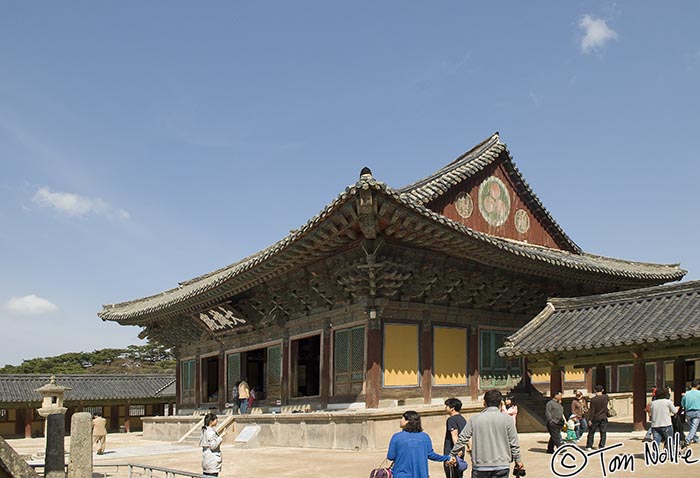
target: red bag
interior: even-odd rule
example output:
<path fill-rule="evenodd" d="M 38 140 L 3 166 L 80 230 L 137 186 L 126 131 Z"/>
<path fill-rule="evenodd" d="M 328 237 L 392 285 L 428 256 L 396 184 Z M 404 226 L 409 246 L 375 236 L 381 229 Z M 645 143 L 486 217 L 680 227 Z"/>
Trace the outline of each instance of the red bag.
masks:
<path fill-rule="evenodd" d="M 373 469 L 370 473 L 369 478 L 393 478 L 393 473 L 390 466 L 388 467 L 384 467 L 387 460 L 385 459 L 380 465 L 380 467 Z"/>

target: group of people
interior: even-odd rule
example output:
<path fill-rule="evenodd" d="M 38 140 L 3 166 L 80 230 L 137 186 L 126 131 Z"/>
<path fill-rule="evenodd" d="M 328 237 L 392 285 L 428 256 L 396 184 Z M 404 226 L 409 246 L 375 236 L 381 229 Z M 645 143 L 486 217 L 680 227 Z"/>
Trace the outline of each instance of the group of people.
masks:
<path fill-rule="evenodd" d="M 237 381 L 232 389 L 232 394 L 234 413 L 245 414 L 250 413 L 256 399 L 255 389 L 250 387 L 245 378 L 244 380 Z"/>
<path fill-rule="evenodd" d="M 447 419 L 443 454 L 439 454 L 434 451 L 430 438 L 422 429 L 420 414 L 414 411 L 403 412 L 400 422 L 401 431 L 393 435 L 390 441 L 387 458 L 393 462 L 392 471 L 394 478 L 428 478 L 428 460 L 443 462 L 447 478 L 461 478 L 466 467 L 464 460 L 468 452 L 471 456 L 472 468 L 471 478 L 506 478 L 510 473 L 510 464 L 515 462 L 515 470 L 524 475 L 525 469 L 521 456 L 515 421 L 517 414 L 517 407 L 511 398 L 505 399 L 499 390 L 488 390 L 484 396 L 484 410 L 468 420 L 460 414 L 462 403 L 458 398 L 450 398 L 445 401 L 445 411 L 449 415 Z"/>
<path fill-rule="evenodd" d="M 588 432 L 586 444 L 586 450 L 593 450 L 596 430 L 599 434 L 599 448 L 605 447 L 607 435 L 608 417 L 610 408 L 608 396 L 604 392 L 604 388 L 598 384 L 594 389 L 594 395 L 588 403 L 582 391 L 575 391 L 575 397 L 571 405 L 571 413 L 567 419 L 562 402 L 563 395 L 561 391 L 555 392 L 545 409 L 545 420 L 548 432 L 550 436 L 547 447 L 547 453 L 554 453 L 554 450 L 562 445 L 564 440 L 571 443 L 577 443 L 586 431 Z M 566 429 L 566 438 L 562 439 L 562 429 Z"/>
<path fill-rule="evenodd" d="M 691 383 L 691 389 L 683 394 L 680 406 L 676 406 L 670 398 L 671 394 L 669 389 L 665 387 L 655 387 L 652 391 L 652 400 L 645 408 L 650 418 L 650 426 L 644 440 L 649 441 L 654 440 L 657 444 L 665 443 L 667 439 L 673 436 L 674 431 L 683 434 L 681 414 L 684 415 L 689 425 L 689 432 L 683 439 L 685 445 L 699 443 L 697 433 L 700 422 L 700 380 L 696 379 Z M 676 421 L 676 425 L 674 428 L 674 421 L 677 417 L 681 419 Z"/>

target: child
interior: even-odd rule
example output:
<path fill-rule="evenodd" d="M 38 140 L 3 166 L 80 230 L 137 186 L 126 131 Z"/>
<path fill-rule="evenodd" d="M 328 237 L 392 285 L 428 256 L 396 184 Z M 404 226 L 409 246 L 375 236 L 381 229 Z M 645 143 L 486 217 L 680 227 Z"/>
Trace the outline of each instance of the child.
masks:
<path fill-rule="evenodd" d="M 569 443 L 574 443 L 578 440 L 577 429 L 579 426 L 578 420 L 575 414 L 571 414 L 566 424 L 566 436 L 564 440 Z"/>

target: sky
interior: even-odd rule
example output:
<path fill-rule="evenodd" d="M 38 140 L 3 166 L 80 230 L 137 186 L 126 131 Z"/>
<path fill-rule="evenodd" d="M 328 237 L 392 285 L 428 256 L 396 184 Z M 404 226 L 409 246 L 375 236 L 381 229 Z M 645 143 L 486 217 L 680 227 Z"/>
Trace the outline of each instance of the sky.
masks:
<path fill-rule="evenodd" d="M 371 167 L 375 178 L 397 188 L 429 175 L 498 130 L 528 183 L 563 229 L 586 252 L 637 261 L 681 264 L 690 280 L 699 279 L 697 191 L 700 94 L 700 3 L 693 1 L 548 2 L 290 1 L 245 2 L 115 1 L 20 2 L 0 0 L 0 324 L 1 328 L 0 364 L 19 364 L 23 359 L 141 343 L 138 329 L 101 321 L 96 315 L 103 305 L 152 295 L 255 253 L 300 227 L 357 179 L 363 166 Z"/>

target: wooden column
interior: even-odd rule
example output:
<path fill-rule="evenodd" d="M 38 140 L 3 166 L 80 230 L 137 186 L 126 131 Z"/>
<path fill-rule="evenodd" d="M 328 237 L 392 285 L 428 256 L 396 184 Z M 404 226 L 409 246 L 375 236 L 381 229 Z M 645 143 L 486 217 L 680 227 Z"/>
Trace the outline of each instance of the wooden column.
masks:
<path fill-rule="evenodd" d="M 124 422 L 125 432 L 128 433 L 130 432 L 130 406 L 128 402 L 125 406 L 125 420 Z"/>
<path fill-rule="evenodd" d="M 382 342 L 382 336 L 381 323 L 379 319 L 369 319 L 367 327 L 367 354 L 366 375 L 366 408 L 378 408 L 381 389 L 382 377 L 381 364 Z"/>
<path fill-rule="evenodd" d="M 202 369 L 201 358 L 198 352 L 195 356 L 195 391 L 194 404 L 195 408 L 199 408 L 202 402 Z"/>
<path fill-rule="evenodd" d="M 325 409 L 328 405 L 330 396 L 331 380 L 331 362 L 332 358 L 331 351 L 331 335 L 332 333 L 329 321 L 324 324 L 321 340 L 322 341 L 321 348 L 320 373 L 320 406 Z"/>
<path fill-rule="evenodd" d="M 685 358 L 678 358 L 674 360 L 673 396 L 672 398 L 675 405 L 680 405 L 682 397 L 682 393 L 685 392 L 686 382 L 686 371 Z"/>
<path fill-rule="evenodd" d="M 421 329 L 420 346 L 421 384 L 423 394 L 424 404 L 430 404 L 432 399 L 432 362 L 433 354 L 432 327 L 432 323 L 428 315 L 425 312 L 424 315 Z"/>
<path fill-rule="evenodd" d="M 24 410 L 25 419 L 24 424 L 24 438 L 32 438 L 32 422 L 34 414 L 34 410 L 30 408 Z"/>
<path fill-rule="evenodd" d="M 665 384 L 665 364 L 663 360 L 656 360 L 656 371 L 654 385 L 658 387 L 659 386 Z"/>
<path fill-rule="evenodd" d="M 176 402 L 178 409 L 182 407 L 182 386 L 181 361 L 179 355 L 176 360 Z"/>
<path fill-rule="evenodd" d="M 618 367 L 616 363 L 615 365 L 611 365 L 611 369 L 610 374 L 611 372 L 610 389 L 612 390 L 606 390 L 606 392 L 611 393 L 616 393 L 619 391 L 618 380 Z"/>
<path fill-rule="evenodd" d="M 596 376 L 595 385 L 599 385 L 603 387 L 605 390 L 606 386 L 606 373 L 607 371 L 605 365 L 601 365 L 599 364 L 596 368 Z"/>
<path fill-rule="evenodd" d="M 225 409 L 225 405 L 227 397 L 227 394 L 225 380 L 225 355 L 223 347 L 221 344 L 218 359 L 218 405 L 219 411 L 223 411 Z"/>
<path fill-rule="evenodd" d="M 645 410 L 646 402 L 646 366 L 644 360 L 640 358 L 634 360 L 633 371 L 633 429 L 636 431 L 642 431 L 646 429 L 645 424 L 646 414 Z"/>
<path fill-rule="evenodd" d="M 550 392 L 549 396 L 552 397 L 558 392 L 563 392 L 564 378 L 564 368 L 557 364 L 553 364 L 550 368 Z"/>
<path fill-rule="evenodd" d="M 290 391 L 290 382 L 289 377 L 291 372 L 290 361 L 290 347 L 288 329 L 283 329 L 281 349 L 282 359 L 281 369 L 280 390 L 280 399 L 282 405 L 287 405 L 289 401 Z"/>
<path fill-rule="evenodd" d="M 590 367 L 585 367 L 585 375 L 586 391 L 589 393 L 593 392 L 593 386 L 594 388 L 593 379 L 593 369 Z"/>
<path fill-rule="evenodd" d="M 478 330 L 475 326 L 474 329 L 470 328 L 469 335 L 468 357 L 469 377 L 470 398 L 474 402 L 478 401 L 479 389 L 479 337 Z"/>

